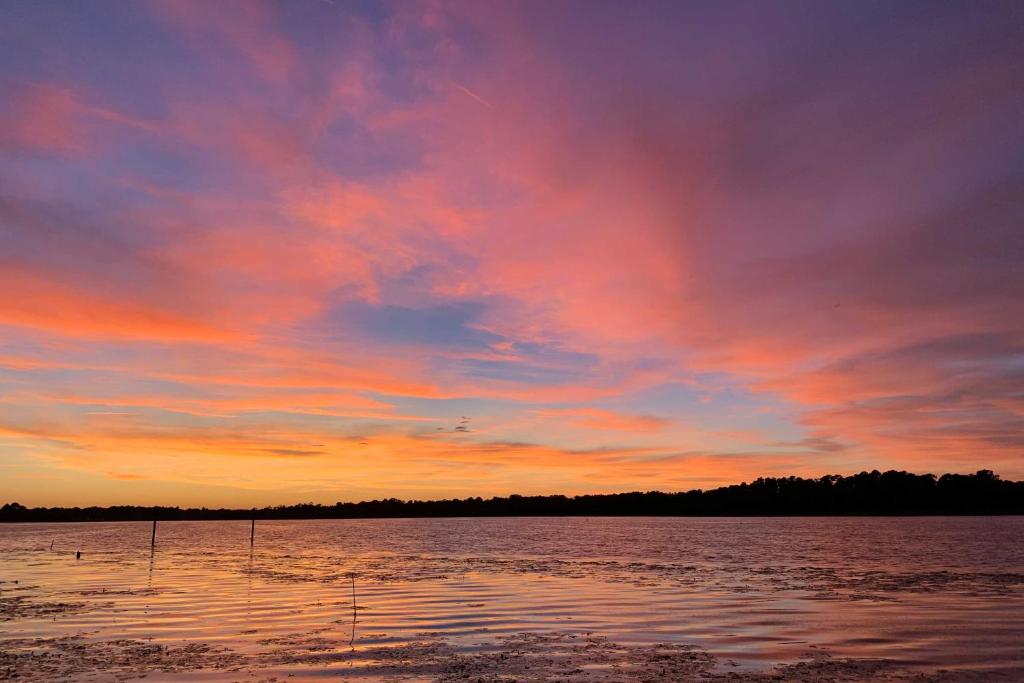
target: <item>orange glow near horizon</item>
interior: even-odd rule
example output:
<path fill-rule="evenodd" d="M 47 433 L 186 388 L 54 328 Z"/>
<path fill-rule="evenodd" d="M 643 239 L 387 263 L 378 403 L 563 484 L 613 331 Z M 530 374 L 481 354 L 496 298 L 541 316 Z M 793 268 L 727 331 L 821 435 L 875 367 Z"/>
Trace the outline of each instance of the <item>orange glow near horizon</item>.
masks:
<path fill-rule="evenodd" d="M 704 488 L 770 475 L 817 475 L 894 468 L 923 472 L 992 470 L 1024 479 L 1024 260 L 1021 93 L 1013 75 L 1024 54 L 996 7 L 924 18 L 904 7 L 875 36 L 835 8 L 760 7 L 740 26 L 724 6 L 601 6 L 583 16 L 569 5 L 218 3 L 177 1 L 83 7 L 25 4 L 10 8 L 0 40 L 8 94 L 0 105 L 0 499 L 31 505 L 139 504 L 260 505 L 314 501 Z"/>

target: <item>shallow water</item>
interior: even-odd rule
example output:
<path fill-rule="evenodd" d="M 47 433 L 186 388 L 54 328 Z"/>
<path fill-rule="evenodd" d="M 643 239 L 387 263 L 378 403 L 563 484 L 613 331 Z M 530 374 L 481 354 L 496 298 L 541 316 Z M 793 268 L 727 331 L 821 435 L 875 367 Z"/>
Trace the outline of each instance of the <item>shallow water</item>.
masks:
<path fill-rule="evenodd" d="M 150 523 L 0 525 L 0 678 L 35 680 L 286 680 L 548 680 L 1024 680 L 1024 518 L 592 518 L 276 521 L 257 522 L 255 547 L 249 551 L 249 522 L 162 522 L 154 552 L 150 551 Z"/>

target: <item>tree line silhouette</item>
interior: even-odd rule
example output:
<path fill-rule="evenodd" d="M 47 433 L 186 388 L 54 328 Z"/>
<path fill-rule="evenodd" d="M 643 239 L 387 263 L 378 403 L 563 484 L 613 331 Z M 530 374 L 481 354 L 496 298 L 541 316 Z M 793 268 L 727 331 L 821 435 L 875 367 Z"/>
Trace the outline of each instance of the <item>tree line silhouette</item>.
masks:
<path fill-rule="evenodd" d="M 311 503 L 255 509 L 228 509 L 130 506 L 54 508 L 28 508 L 15 502 L 0 506 L 0 522 L 68 522 L 154 520 L 390 518 L 419 517 L 578 516 L 715 516 L 941 514 L 1024 514 L 1024 483 L 1004 480 L 988 469 L 972 474 L 919 475 L 902 471 L 871 471 L 849 476 L 827 475 L 813 480 L 797 477 L 759 478 L 752 482 L 711 489 L 672 493 L 654 491 L 611 494 L 492 497 L 426 501 L 390 499 L 328 505 Z"/>

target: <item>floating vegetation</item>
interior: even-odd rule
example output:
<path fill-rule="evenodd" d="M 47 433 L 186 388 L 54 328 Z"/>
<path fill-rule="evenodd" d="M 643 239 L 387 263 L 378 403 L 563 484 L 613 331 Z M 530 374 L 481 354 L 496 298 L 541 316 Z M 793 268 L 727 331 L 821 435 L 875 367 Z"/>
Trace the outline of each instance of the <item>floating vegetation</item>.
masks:
<path fill-rule="evenodd" d="M 36 618 L 50 618 L 82 612 L 97 607 L 96 603 L 68 602 L 54 602 L 34 599 L 27 596 L 0 597 L 0 622 L 17 619 Z"/>
<path fill-rule="evenodd" d="M 143 676 L 156 672 L 172 673 L 209 669 L 224 669 L 244 666 L 246 658 L 227 649 L 200 643 L 192 643 L 177 647 L 130 639 L 91 641 L 78 635 L 58 638 L 12 639 L 0 641 L 0 671 L 4 680 L 28 680 L 35 681 L 70 680 L 87 676 L 94 678 L 96 673 L 107 674 L 114 680 Z"/>
<path fill-rule="evenodd" d="M 1001 595 L 1024 586 L 1024 572 L 917 571 L 860 571 L 835 567 L 793 566 L 737 566 L 698 567 L 688 564 L 559 559 L 474 557 L 449 558 L 424 555 L 400 555 L 392 557 L 371 558 L 360 563 L 362 580 L 381 583 L 435 581 L 456 578 L 469 572 L 594 579 L 644 588 L 675 586 L 736 592 L 795 590 L 807 592 L 820 599 L 891 600 L 891 593 L 951 591 L 980 595 Z M 240 570 L 269 581 L 334 583 L 349 580 L 350 571 L 338 569 L 336 558 L 312 556 L 304 557 L 301 567 L 248 567 Z"/>
<path fill-rule="evenodd" d="M 1024 680 L 1024 543 L 1024 520 L 1000 520 L 1001 535 L 973 533 L 974 520 L 913 520 L 933 542 L 905 547 L 907 532 L 883 520 L 835 522 L 780 520 L 450 520 L 261 523 L 261 544 L 252 550 L 238 523 L 160 523 L 160 544 L 150 553 L 151 525 L 60 525 L 0 528 L 5 577 L 0 580 L 0 681 L 124 681 L 143 677 L 224 682 L 344 679 L 375 681 L 628 683 L 641 681 L 850 683 L 951 683 Z M 780 526 L 795 539 L 790 545 L 774 544 L 764 525 Z M 82 559 L 47 548 L 54 536 L 62 547 L 83 547 Z M 891 529 L 889 546 L 877 544 L 878 530 Z"/>
<path fill-rule="evenodd" d="M 80 637 L 0 640 L 0 672 L 4 680 L 45 681 L 81 679 L 118 681 L 152 675 L 210 671 L 234 672 L 249 677 L 266 670 L 285 671 L 289 681 L 308 673 L 318 679 L 341 669 L 349 676 L 372 680 L 431 680 L 443 683 L 470 681 L 477 683 L 542 683 L 550 680 L 571 683 L 636 683 L 658 681 L 717 683 L 900 683 L 962 683 L 992 679 L 969 672 L 944 670 L 928 673 L 909 670 L 892 661 L 880 659 L 834 658 L 823 652 L 811 652 L 803 660 L 759 672 L 726 670 L 731 664 L 694 646 L 677 643 L 625 645 L 591 633 L 557 632 L 509 635 L 476 651 L 465 652 L 441 639 L 366 648 L 359 650 L 334 650 L 330 641 L 316 634 L 294 635 L 262 641 L 279 647 L 261 653 L 245 655 L 227 648 L 197 642 L 174 647 L 130 639 L 91 641 Z M 274 675 L 260 680 L 277 680 Z"/>

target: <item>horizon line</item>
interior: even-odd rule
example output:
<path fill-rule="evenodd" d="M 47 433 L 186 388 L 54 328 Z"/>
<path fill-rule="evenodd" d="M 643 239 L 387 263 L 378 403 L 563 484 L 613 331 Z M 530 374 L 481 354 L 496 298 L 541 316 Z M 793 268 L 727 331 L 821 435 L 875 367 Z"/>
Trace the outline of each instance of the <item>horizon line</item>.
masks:
<path fill-rule="evenodd" d="M 309 508 L 357 508 L 371 506 L 450 506 L 516 504 L 547 502 L 551 503 L 562 502 L 578 504 L 592 500 L 611 502 L 615 499 L 629 496 L 675 498 L 688 496 L 700 498 L 737 490 L 746 490 L 762 485 L 779 484 L 801 486 L 821 486 L 827 483 L 830 491 L 848 482 L 858 483 L 866 478 L 872 481 L 887 478 L 897 483 L 930 481 L 937 489 L 943 481 L 967 480 L 1021 491 L 1012 491 L 1021 497 L 1020 509 L 1024 512 L 1024 481 L 1006 480 L 993 470 L 980 469 L 972 473 L 947 472 L 939 475 L 930 472 L 919 474 L 903 470 L 885 470 L 872 469 L 847 475 L 826 474 L 815 477 L 788 475 L 776 477 L 764 476 L 747 481 L 706 489 L 699 488 L 673 491 L 653 489 L 603 493 L 582 493 L 571 495 L 561 493 L 492 495 L 486 498 L 482 496 L 468 496 L 460 498 L 404 499 L 391 497 L 357 501 L 337 501 L 333 503 L 318 503 L 310 501 L 255 507 L 183 507 L 179 505 L 138 505 L 130 504 L 74 506 L 27 506 L 13 500 L 0 505 L 0 522 L 9 516 L 48 512 L 57 514 L 84 511 L 110 512 L 115 511 L 174 511 L 185 514 L 200 513 L 221 513 L 233 515 L 280 512 Z M 590 514 L 595 515 L 600 513 L 582 513 L 568 512 L 554 515 Z M 521 516 L 484 514 L 477 512 L 474 516 Z M 891 502 L 879 509 L 892 509 L 895 505 Z M 910 493 L 921 496 L 921 490 L 913 489 Z M 877 491 L 873 490 L 868 491 L 873 499 Z M 930 508 L 922 507 L 916 510 L 922 512 Z M 755 503 L 765 506 L 763 500 Z M 872 500 L 869 505 L 878 505 Z"/>

